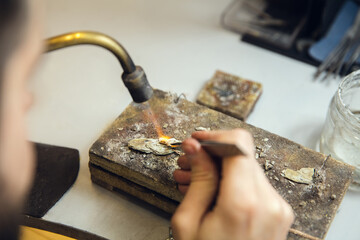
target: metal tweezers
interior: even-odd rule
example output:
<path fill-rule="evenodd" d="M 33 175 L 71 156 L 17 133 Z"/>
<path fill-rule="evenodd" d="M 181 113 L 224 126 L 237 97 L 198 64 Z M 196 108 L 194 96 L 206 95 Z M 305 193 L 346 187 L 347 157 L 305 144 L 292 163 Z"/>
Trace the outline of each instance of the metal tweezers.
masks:
<path fill-rule="evenodd" d="M 225 157 L 229 157 L 239 155 L 245 156 L 246 155 L 244 151 L 240 149 L 238 145 L 226 143 L 214 141 L 202 141 L 200 140 L 199 142 L 204 150 L 211 155 L 217 157 L 221 157 L 221 158 Z M 181 142 L 176 142 L 171 144 L 172 147 L 178 147 L 183 143 Z"/>

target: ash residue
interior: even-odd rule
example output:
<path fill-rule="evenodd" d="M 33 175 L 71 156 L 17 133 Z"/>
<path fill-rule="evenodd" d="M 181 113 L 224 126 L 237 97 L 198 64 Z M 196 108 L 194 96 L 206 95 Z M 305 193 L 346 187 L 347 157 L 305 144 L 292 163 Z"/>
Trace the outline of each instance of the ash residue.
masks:
<path fill-rule="evenodd" d="M 178 105 L 172 104 L 173 105 L 169 105 L 165 110 L 166 117 L 172 125 L 177 126 L 178 126 L 187 122 L 190 121 L 189 116 L 188 116 L 180 109 L 179 109 Z"/>

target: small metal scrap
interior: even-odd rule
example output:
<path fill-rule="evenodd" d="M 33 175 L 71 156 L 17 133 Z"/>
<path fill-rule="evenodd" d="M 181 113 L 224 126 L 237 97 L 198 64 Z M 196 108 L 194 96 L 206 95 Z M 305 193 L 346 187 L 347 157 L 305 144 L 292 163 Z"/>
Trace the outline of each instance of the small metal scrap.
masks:
<path fill-rule="evenodd" d="M 172 148 L 160 143 L 158 139 L 140 138 L 138 139 L 133 139 L 128 142 L 128 147 L 131 149 L 146 153 L 153 153 L 153 154 L 162 156 L 163 155 L 167 155 L 175 152 Z"/>
<path fill-rule="evenodd" d="M 301 168 L 301 169 L 296 171 L 291 169 L 286 169 L 282 171 L 281 175 L 286 178 L 290 180 L 298 183 L 307 184 L 312 184 L 313 182 L 313 178 L 315 171 L 315 169 L 313 168 Z"/>
<path fill-rule="evenodd" d="M 195 131 L 210 131 L 211 129 L 210 128 L 200 127 L 195 127 Z"/>
<path fill-rule="evenodd" d="M 169 237 L 164 240 L 174 240 L 173 236 L 172 229 L 173 228 L 169 227 Z"/>
<path fill-rule="evenodd" d="M 325 172 L 325 167 L 326 163 L 331 156 L 332 155 L 327 155 L 324 160 L 322 166 L 321 165 L 320 169 L 316 169 L 315 172 L 314 177 L 321 180 L 321 178 L 324 178 Z"/>
<path fill-rule="evenodd" d="M 266 160 L 265 163 L 264 168 L 265 166 L 265 171 L 269 171 L 270 170 L 274 167 L 272 163 L 271 164 L 270 160 Z"/>
<path fill-rule="evenodd" d="M 132 126 L 131 126 L 130 130 L 133 131 L 139 131 L 139 126 L 138 125 L 134 125 Z"/>
<path fill-rule="evenodd" d="M 260 152 L 259 155 L 260 158 L 265 158 L 266 156 L 266 154 L 262 152 Z"/>
<path fill-rule="evenodd" d="M 167 146 L 170 147 L 178 146 L 182 144 L 182 141 L 180 141 L 174 138 L 162 137 L 161 136 L 158 140 L 159 143 Z"/>
<path fill-rule="evenodd" d="M 176 98 L 174 101 L 175 104 L 177 104 L 180 100 L 182 96 L 185 100 L 186 99 L 186 95 L 183 93 L 182 92 L 179 96 L 175 96 Z"/>

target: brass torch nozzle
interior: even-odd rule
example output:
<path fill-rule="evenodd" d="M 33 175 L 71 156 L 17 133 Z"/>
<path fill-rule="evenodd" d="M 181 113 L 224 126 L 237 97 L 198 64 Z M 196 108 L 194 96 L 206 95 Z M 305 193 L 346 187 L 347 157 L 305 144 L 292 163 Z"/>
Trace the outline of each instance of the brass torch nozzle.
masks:
<path fill-rule="evenodd" d="M 101 33 L 96 32 L 84 31 L 79 32 L 74 32 L 63 34 L 58 36 L 52 37 L 46 40 L 46 52 L 48 52 L 67 47 L 77 45 L 85 44 L 96 45 L 104 48 L 112 52 L 119 61 L 124 71 L 122 78 L 125 85 L 128 89 L 132 97 L 134 102 L 141 103 L 139 102 L 144 102 L 150 99 L 153 93 L 152 87 L 149 84 L 145 74 L 141 67 L 135 65 L 129 55 L 126 51 L 123 46 L 114 39 L 108 36 Z"/>

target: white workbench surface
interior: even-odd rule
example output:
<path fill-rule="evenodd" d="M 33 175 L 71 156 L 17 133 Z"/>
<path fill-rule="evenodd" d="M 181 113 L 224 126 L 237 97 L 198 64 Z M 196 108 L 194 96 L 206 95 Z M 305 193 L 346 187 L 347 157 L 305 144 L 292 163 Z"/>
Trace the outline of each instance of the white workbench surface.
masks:
<path fill-rule="evenodd" d="M 239 41 L 239 36 L 222 28 L 219 23 L 220 15 L 231 0 L 103 0 L 47 0 L 45 28 L 47 37 L 75 30 L 95 30 L 111 35 L 122 43 L 131 55 L 135 63 L 143 67 L 153 87 L 179 93 L 185 93 L 190 100 L 194 100 L 205 81 L 209 79 L 217 69 L 263 83 L 264 92 L 247 122 L 314 149 L 326 115 L 328 104 L 337 86 L 336 82 L 328 84 L 311 81 L 315 68 L 311 66 Z M 124 109 L 131 101 L 130 96 L 123 84 L 120 77 L 122 70 L 116 60 L 108 51 L 92 46 L 79 46 L 51 53 L 45 56 L 38 71 L 31 84 L 36 101 L 29 115 L 29 132 L 30 140 L 80 149 L 81 165 L 78 177 L 74 185 L 52 209 L 45 215 L 45 219 L 77 227 L 111 239 L 166 239 L 168 232 L 169 220 L 136 203 L 129 201 L 125 196 L 113 193 L 91 183 L 88 167 L 88 149 L 101 133 Z M 327 240 L 347 239 L 360 239 L 360 194 L 348 193 L 344 200 L 328 234 Z"/>

